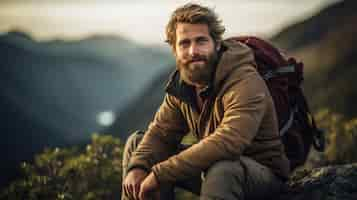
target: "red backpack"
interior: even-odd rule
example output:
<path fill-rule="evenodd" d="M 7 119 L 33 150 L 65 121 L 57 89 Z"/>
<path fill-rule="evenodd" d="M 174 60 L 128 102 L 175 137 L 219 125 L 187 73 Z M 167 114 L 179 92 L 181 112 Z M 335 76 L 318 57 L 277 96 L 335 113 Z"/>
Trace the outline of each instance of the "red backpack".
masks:
<path fill-rule="evenodd" d="M 304 164 L 307 158 L 309 152 L 312 145 L 319 151 L 324 151 L 324 143 L 323 132 L 316 127 L 315 121 L 310 111 L 305 97 L 302 90 L 301 86 L 303 79 L 303 63 L 297 62 L 295 58 L 287 57 L 280 51 L 268 42 L 256 37 L 246 36 L 229 38 L 228 40 L 235 40 L 243 43 L 248 46 L 253 50 L 257 66 L 257 70 L 264 79 L 270 91 L 275 105 L 279 126 L 279 133 L 282 139 L 288 159 L 290 160 L 291 168 L 292 169 Z"/>

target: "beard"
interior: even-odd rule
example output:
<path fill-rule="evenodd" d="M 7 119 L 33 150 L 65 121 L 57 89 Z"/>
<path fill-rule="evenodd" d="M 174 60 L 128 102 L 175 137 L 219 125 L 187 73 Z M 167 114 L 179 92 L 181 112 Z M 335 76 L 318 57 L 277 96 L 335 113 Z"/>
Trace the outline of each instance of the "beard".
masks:
<path fill-rule="evenodd" d="M 202 87 L 208 86 L 209 84 L 213 79 L 215 68 L 216 62 L 218 58 L 218 54 L 215 50 L 213 53 L 207 56 L 203 55 L 197 55 L 193 57 L 192 57 L 186 61 L 183 61 L 179 59 L 176 59 L 176 63 L 181 79 L 185 82 L 190 85 Z M 196 61 L 202 61 L 198 63 Z"/>

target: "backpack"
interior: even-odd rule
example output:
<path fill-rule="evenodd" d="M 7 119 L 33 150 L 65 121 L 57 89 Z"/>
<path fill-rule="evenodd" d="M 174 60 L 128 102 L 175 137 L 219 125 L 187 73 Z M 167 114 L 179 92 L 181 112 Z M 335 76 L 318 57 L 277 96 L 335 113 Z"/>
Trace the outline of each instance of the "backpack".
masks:
<path fill-rule="evenodd" d="M 245 36 L 235 37 L 227 39 L 238 41 L 245 44 L 253 50 L 255 58 L 257 64 L 256 69 L 263 78 L 268 87 L 274 102 L 279 125 L 279 134 L 284 145 L 286 155 L 290 161 L 291 168 L 292 170 L 299 166 L 303 165 L 307 159 L 312 144 L 317 151 L 324 151 L 324 135 L 323 131 L 317 128 L 315 121 L 311 113 L 301 87 L 303 79 L 303 63 L 298 61 L 292 57 L 286 57 L 282 52 L 266 41 L 256 37 Z"/>

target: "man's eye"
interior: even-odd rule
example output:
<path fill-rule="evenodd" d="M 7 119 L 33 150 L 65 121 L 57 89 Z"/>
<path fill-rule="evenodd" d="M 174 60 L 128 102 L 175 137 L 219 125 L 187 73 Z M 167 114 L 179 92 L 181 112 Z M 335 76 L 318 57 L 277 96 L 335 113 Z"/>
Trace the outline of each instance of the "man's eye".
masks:
<path fill-rule="evenodd" d="M 179 46 L 182 47 L 188 47 L 189 46 L 189 42 L 187 41 L 183 41 L 179 43 Z"/>

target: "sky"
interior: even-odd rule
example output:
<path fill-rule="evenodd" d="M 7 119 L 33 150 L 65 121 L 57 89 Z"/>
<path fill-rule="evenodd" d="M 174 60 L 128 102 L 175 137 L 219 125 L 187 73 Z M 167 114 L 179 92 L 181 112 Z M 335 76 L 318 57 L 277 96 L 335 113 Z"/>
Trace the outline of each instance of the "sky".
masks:
<path fill-rule="evenodd" d="M 0 0 L 0 33 L 4 33 L 15 30 L 27 32 L 37 40 L 50 40 L 54 39 L 75 40 L 84 38 L 94 34 L 109 35 L 120 35 L 141 44 L 163 44 L 165 39 L 164 30 L 170 15 L 175 8 L 190 1 L 184 0 L 73 0 Z M 240 34 L 254 34 L 264 36 L 270 36 L 277 32 L 283 27 L 302 20 L 314 14 L 322 8 L 338 0 L 303 0 L 299 1 L 289 0 L 205 0 L 194 1 L 215 9 L 226 27 L 225 37 Z"/>

